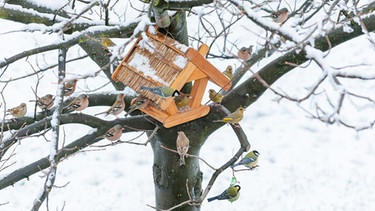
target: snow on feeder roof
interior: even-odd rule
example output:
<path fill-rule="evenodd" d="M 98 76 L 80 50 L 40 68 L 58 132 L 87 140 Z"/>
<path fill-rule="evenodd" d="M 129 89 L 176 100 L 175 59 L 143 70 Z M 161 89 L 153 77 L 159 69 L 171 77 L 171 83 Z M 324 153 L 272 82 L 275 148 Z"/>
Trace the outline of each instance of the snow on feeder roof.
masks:
<path fill-rule="evenodd" d="M 205 105 L 200 105 L 208 82 L 209 80 L 227 91 L 231 85 L 231 81 L 226 77 L 210 63 L 204 57 L 209 50 L 207 45 L 202 44 L 197 51 L 184 45 L 169 37 L 159 32 L 151 33 L 150 31 L 155 32 L 154 28 L 152 28 L 138 38 L 113 74 L 111 78 L 117 82 L 119 81 L 128 86 L 137 92 L 155 102 L 155 105 L 151 105 L 140 110 L 148 114 L 159 121 L 163 123 L 164 127 L 169 128 L 207 115 L 209 111 L 209 107 Z M 167 85 L 179 91 L 186 83 L 194 81 L 190 95 L 191 97 L 188 106 L 190 109 L 179 112 L 174 102 L 173 97 L 163 98 L 153 93 L 146 90 L 141 90 L 141 86 L 152 87 Z"/>

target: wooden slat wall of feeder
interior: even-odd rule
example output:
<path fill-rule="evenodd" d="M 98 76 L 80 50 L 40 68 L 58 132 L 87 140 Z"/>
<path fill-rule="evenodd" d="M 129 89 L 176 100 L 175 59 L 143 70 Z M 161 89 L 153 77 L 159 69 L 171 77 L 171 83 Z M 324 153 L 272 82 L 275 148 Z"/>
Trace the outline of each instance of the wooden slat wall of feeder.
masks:
<path fill-rule="evenodd" d="M 163 123 L 166 128 L 190 121 L 207 115 L 209 111 L 209 107 L 201 104 L 206 87 L 209 80 L 226 90 L 230 88 L 231 84 L 230 80 L 226 77 L 204 58 L 208 51 L 208 46 L 204 44 L 201 45 L 198 51 L 186 47 L 182 48 L 178 42 L 160 33 L 153 34 L 146 32 L 147 38 L 139 37 L 115 71 L 112 76 L 113 80 L 120 81 L 134 90 L 155 102 L 157 106 L 150 106 L 141 110 Z M 182 113 L 179 113 L 172 97 L 163 99 L 159 96 L 148 91 L 139 89 L 141 86 L 154 87 L 163 85 L 167 85 L 175 89 L 180 90 L 186 83 L 194 81 L 191 93 L 192 98 L 189 102 L 190 109 Z M 139 70 L 129 65 L 137 54 L 145 57 L 149 60 L 148 65 L 157 72 L 154 74 L 161 79 L 163 83 L 145 75 Z M 174 63 L 178 56 L 185 58 L 187 62 L 184 68 L 179 67 Z"/>

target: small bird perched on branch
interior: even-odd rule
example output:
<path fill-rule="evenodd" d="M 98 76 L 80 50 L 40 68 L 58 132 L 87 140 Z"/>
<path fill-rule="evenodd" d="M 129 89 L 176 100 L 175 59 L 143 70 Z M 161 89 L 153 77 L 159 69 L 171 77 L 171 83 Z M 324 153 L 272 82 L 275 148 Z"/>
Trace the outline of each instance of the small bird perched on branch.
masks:
<path fill-rule="evenodd" d="M 283 8 L 281 9 L 271 13 L 271 15 L 263 16 L 261 17 L 270 17 L 272 18 L 274 22 L 279 23 L 283 23 L 288 17 L 288 12 L 289 12 L 287 8 Z"/>
<path fill-rule="evenodd" d="M 236 201 L 239 197 L 240 196 L 240 192 L 239 192 L 241 188 L 239 185 L 233 185 L 235 186 L 231 186 L 228 188 L 223 192 L 221 194 L 214 197 L 208 198 L 208 202 L 210 202 L 214 200 L 227 200 L 231 202 L 232 202 Z"/>
<path fill-rule="evenodd" d="M 66 96 L 70 96 L 73 92 L 74 94 L 75 88 L 76 90 L 77 79 L 73 79 L 71 80 L 65 81 L 64 84 L 63 92 L 64 94 L 62 95 Z"/>
<path fill-rule="evenodd" d="M 251 169 L 255 168 L 258 161 L 258 158 L 260 154 L 258 151 L 254 150 L 252 151 L 251 151 L 243 158 L 236 164 L 232 165 L 231 168 L 233 168 L 237 166 L 242 165 Z"/>
<path fill-rule="evenodd" d="M 63 108 L 70 110 L 81 111 L 88 107 L 89 103 L 89 100 L 87 95 L 86 94 L 82 94 L 72 100 L 68 105 Z"/>
<path fill-rule="evenodd" d="M 188 151 L 189 147 L 189 140 L 183 131 L 178 131 L 178 135 L 176 141 L 176 145 L 177 151 L 180 156 L 180 165 L 185 165 L 185 157 Z"/>
<path fill-rule="evenodd" d="M 236 109 L 237 110 L 230 114 L 229 114 L 221 120 L 216 120 L 213 122 L 224 122 L 228 123 L 233 124 L 239 123 L 242 119 L 244 114 L 245 109 L 241 106 L 240 107 Z"/>
<path fill-rule="evenodd" d="M 150 101 L 149 99 L 141 95 L 138 95 L 136 98 L 132 99 L 131 104 L 129 108 L 129 111 L 124 115 L 127 116 L 133 112 L 135 110 L 146 107 L 148 104 L 149 106 Z"/>
<path fill-rule="evenodd" d="M 221 94 L 216 92 L 215 90 L 211 89 L 209 89 L 209 96 L 210 100 L 214 102 L 215 103 L 216 103 L 220 104 L 222 100 L 224 97 L 225 96 Z"/>
<path fill-rule="evenodd" d="M 252 55 L 252 50 L 253 46 L 251 45 L 250 44 L 249 48 L 243 47 L 240 49 L 239 50 L 237 54 L 238 58 L 244 61 L 247 61 L 251 59 Z"/>
<path fill-rule="evenodd" d="M 225 71 L 223 71 L 223 74 L 231 80 L 233 77 L 233 69 L 231 65 L 228 65 Z"/>
<path fill-rule="evenodd" d="M 36 100 L 30 100 L 30 102 L 36 102 L 37 106 L 43 110 L 51 108 L 54 104 L 54 99 L 53 95 L 49 94 L 44 95 L 46 96 L 41 97 Z"/>
<path fill-rule="evenodd" d="M 14 117 L 19 118 L 25 116 L 25 115 L 27 112 L 27 105 L 25 103 L 21 103 L 20 105 L 7 110 L 8 113 L 9 111 L 9 115 L 10 114 Z"/>
<path fill-rule="evenodd" d="M 102 38 L 100 39 L 102 44 L 106 47 L 111 47 L 117 45 L 109 38 Z"/>
<path fill-rule="evenodd" d="M 105 135 L 105 138 L 111 141 L 115 141 L 119 139 L 121 137 L 122 133 L 123 126 L 119 124 L 116 124 L 115 126 L 109 129 Z"/>
<path fill-rule="evenodd" d="M 141 86 L 140 90 L 147 90 L 164 98 L 173 96 L 178 96 L 180 95 L 178 90 L 176 90 L 168 86 L 161 86 L 152 88 L 143 86 Z"/>
<path fill-rule="evenodd" d="M 112 106 L 104 112 L 101 112 L 94 115 L 96 116 L 102 114 L 107 114 L 104 116 L 108 116 L 110 114 L 115 115 L 115 116 L 121 113 L 125 108 L 125 104 L 124 100 L 125 94 L 121 93 L 119 94 L 118 94 L 116 99 Z"/>

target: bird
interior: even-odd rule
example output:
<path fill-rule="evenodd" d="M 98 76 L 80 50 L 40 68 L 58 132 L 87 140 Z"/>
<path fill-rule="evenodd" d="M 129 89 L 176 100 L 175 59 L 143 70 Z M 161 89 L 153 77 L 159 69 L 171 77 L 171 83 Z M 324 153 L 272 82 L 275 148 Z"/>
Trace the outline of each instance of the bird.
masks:
<path fill-rule="evenodd" d="M 71 80 L 65 81 L 64 84 L 63 92 L 64 94 L 62 95 L 66 96 L 70 96 L 73 92 L 74 94 L 75 88 L 76 90 L 77 79 L 73 79 Z"/>
<path fill-rule="evenodd" d="M 243 114 L 245 110 L 241 105 L 240 107 L 236 109 L 233 113 L 229 114 L 221 120 L 216 120 L 213 122 L 224 122 L 228 123 L 233 124 L 239 123 L 242 119 L 243 118 Z"/>
<path fill-rule="evenodd" d="M 174 100 L 177 107 L 180 108 L 187 106 L 191 97 L 190 94 L 182 94 L 180 95 L 175 97 Z"/>
<path fill-rule="evenodd" d="M 125 108 L 125 104 L 124 100 L 125 94 L 121 93 L 119 95 L 118 93 L 116 100 L 110 108 L 106 111 L 95 114 L 95 116 L 106 113 L 105 114 L 105 116 L 108 116 L 110 114 L 117 115 L 121 113 Z"/>
<path fill-rule="evenodd" d="M 188 151 L 189 147 L 189 140 L 183 131 L 177 131 L 178 135 L 176 141 L 176 145 L 177 151 L 180 156 L 180 165 L 185 165 L 185 157 Z"/>
<path fill-rule="evenodd" d="M 224 97 L 225 96 L 221 94 L 216 92 L 215 90 L 211 89 L 209 89 L 209 96 L 210 100 L 214 102 L 214 103 L 218 103 L 220 104 L 222 100 Z"/>
<path fill-rule="evenodd" d="M 110 38 L 102 38 L 100 39 L 102 44 L 106 47 L 112 47 L 116 45 Z"/>
<path fill-rule="evenodd" d="M 244 47 L 240 48 L 237 54 L 238 58 L 244 61 L 247 61 L 251 59 L 252 55 L 252 50 L 253 46 L 251 45 L 250 44 L 249 48 Z"/>
<path fill-rule="evenodd" d="M 152 88 L 144 86 L 141 86 L 140 90 L 147 90 L 164 98 L 174 96 L 178 96 L 179 94 L 178 90 L 176 90 L 168 86 L 160 86 Z"/>
<path fill-rule="evenodd" d="M 82 94 L 72 100 L 68 105 L 63 108 L 70 110 L 81 111 L 88 107 L 89 103 L 88 96 L 86 94 Z"/>
<path fill-rule="evenodd" d="M 228 65 L 226 69 L 226 70 L 223 71 L 223 74 L 231 80 L 233 77 L 233 69 L 231 65 Z"/>
<path fill-rule="evenodd" d="M 270 17 L 272 18 L 274 22 L 279 23 L 283 23 L 288 17 L 288 12 L 289 12 L 287 8 L 283 8 L 281 9 L 271 13 L 271 15 L 263 16 L 264 17 Z"/>
<path fill-rule="evenodd" d="M 120 138 L 122 134 L 122 130 L 123 126 L 119 124 L 116 124 L 116 125 L 108 130 L 105 135 L 105 138 L 111 141 L 115 141 L 119 139 Z"/>
<path fill-rule="evenodd" d="M 227 200 L 231 202 L 233 202 L 239 198 L 240 194 L 240 192 L 239 192 L 241 188 L 239 185 L 233 185 L 228 188 L 223 192 L 221 194 L 214 197 L 208 198 L 208 202 L 210 202 L 217 199 L 218 200 Z"/>
<path fill-rule="evenodd" d="M 36 100 L 30 100 L 30 102 L 36 102 L 37 106 L 43 110 L 51 108 L 54 104 L 54 99 L 53 95 L 49 94 L 44 95 L 46 96 L 41 97 Z"/>
<path fill-rule="evenodd" d="M 252 150 L 254 151 L 251 151 L 243 158 L 236 164 L 232 165 L 231 168 L 233 168 L 237 166 L 242 165 L 251 169 L 255 168 L 258 161 L 258 158 L 260 154 L 257 150 Z"/>
<path fill-rule="evenodd" d="M 138 95 L 136 98 L 132 99 L 131 104 L 129 108 L 129 111 L 124 115 L 127 116 L 135 110 L 146 107 L 150 102 L 151 101 L 147 98 L 141 95 Z"/>
<path fill-rule="evenodd" d="M 27 105 L 25 103 L 21 103 L 20 105 L 7 110 L 8 113 L 17 118 L 24 117 L 27 112 Z"/>

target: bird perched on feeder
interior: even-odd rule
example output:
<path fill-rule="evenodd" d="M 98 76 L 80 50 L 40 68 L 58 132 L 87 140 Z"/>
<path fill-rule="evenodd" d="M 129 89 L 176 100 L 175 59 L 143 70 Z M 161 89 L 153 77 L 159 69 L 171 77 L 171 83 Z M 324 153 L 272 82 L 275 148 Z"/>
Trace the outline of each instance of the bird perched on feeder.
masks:
<path fill-rule="evenodd" d="M 140 90 L 147 90 L 164 98 L 174 96 L 179 96 L 179 91 L 172 88 L 168 86 L 161 86 L 152 88 L 143 86 L 141 86 Z"/>
<path fill-rule="evenodd" d="M 209 96 L 210 100 L 214 102 L 214 103 L 218 103 L 220 104 L 222 100 L 224 97 L 225 96 L 221 94 L 216 92 L 215 90 L 211 89 L 209 89 Z"/>
<path fill-rule="evenodd" d="M 210 202 L 217 199 L 218 200 L 227 200 L 231 202 L 232 202 L 238 199 L 240 195 L 240 192 L 239 192 L 241 188 L 239 185 L 233 185 L 235 186 L 231 186 L 228 188 L 223 192 L 221 194 L 214 197 L 208 198 L 208 202 Z"/>
<path fill-rule="evenodd" d="M 70 110 L 81 111 L 88 107 L 89 103 L 89 100 L 87 95 L 86 94 L 82 94 L 72 100 L 68 105 L 63 108 Z"/>
<path fill-rule="evenodd" d="M 223 71 L 223 74 L 231 80 L 233 77 L 233 69 L 231 65 L 228 65 L 225 71 Z"/>
<path fill-rule="evenodd" d="M 288 17 L 288 12 L 289 12 L 287 8 L 283 8 L 281 9 L 271 13 L 271 15 L 263 16 L 264 17 L 270 17 L 272 18 L 274 22 L 279 23 L 283 23 Z"/>
<path fill-rule="evenodd" d="M 251 59 L 252 55 L 252 50 L 253 46 L 251 45 L 250 44 L 249 48 L 243 47 L 240 49 L 239 50 L 237 54 L 238 58 L 244 61 L 247 61 Z"/>
<path fill-rule="evenodd" d="M 245 110 L 241 105 L 240 107 L 236 109 L 237 110 L 232 113 L 228 115 L 221 120 L 216 120 L 213 122 L 224 122 L 228 123 L 233 124 L 239 123 L 242 119 L 243 118 L 243 114 Z"/>
<path fill-rule="evenodd" d="M 19 118 L 25 116 L 25 115 L 27 112 L 27 105 L 25 103 L 21 103 L 20 105 L 7 110 L 8 113 L 9 111 L 9 115 L 10 114 L 14 117 Z"/>
<path fill-rule="evenodd" d="M 129 108 L 129 111 L 124 115 L 127 116 L 135 110 L 146 107 L 150 102 L 151 101 L 147 98 L 141 95 L 138 95 L 136 98 L 132 99 L 131 104 Z"/>
<path fill-rule="evenodd" d="M 30 102 L 36 102 L 37 106 L 43 110 L 51 108 L 54 104 L 54 99 L 53 95 L 49 94 L 44 95 L 46 96 L 41 97 L 36 100 L 30 100 Z"/>
<path fill-rule="evenodd" d="M 62 95 L 66 96 L 69 96 L 75 91 L 76 87 L 77 79 L 73 79 L 71 80 L 65 81 L 64 84 L 63 92 L 64 94 Z"/>
<path fill-rule="evenodd" d="M 180 156 L 180 165 L 185 165 L 185 157 L 188 151 L 189 147 L 189 140 L 183 131 L 178 131 L 178 135 L 176 141 L 176 145 L 177 151 Z"/>
<path fill-rule="evenodd" d="M 118 93 L 116 100 L 113 104 L 107 111 L 103 112 L 101 112 L 94 115 L 96 116 L 102 114 L 107 114 L 104 116 L 108 116 L 110 114 L 117 115 L 121 113 L 125 108 L 125 104 L 124 100 L 125 94 L 121 93 L 119 95 Z"/>
<path fill-rule="evenodd" d="M 119 124 L 116 124 L 115 126 L 109 129 L 105 135 L 105 138 L 111 141 L 115 141 L 119 139 L 120 138 L 122 134 L 122 130 L 123 126 Z"/>
<path fill-rule="evenodd" d="M 177 107 L 180 108 L 187 106 L 187 104 L 188 104 L 191 97 L 190 94 L 183 94 L 183 93 L 180 95 L 175 97 L 174 100 Z"/>
<path fill-rule="evenodd" d="M 254 150 L 252 151 L 251 151 L 243 158 L 236 164 L 232 165 L 231 168 L 233 168 L 237 166 L 242 165 L 251 169 L 255 168 L 258 161 L 258 158 L 260 154 L 258 151 Z"/>

